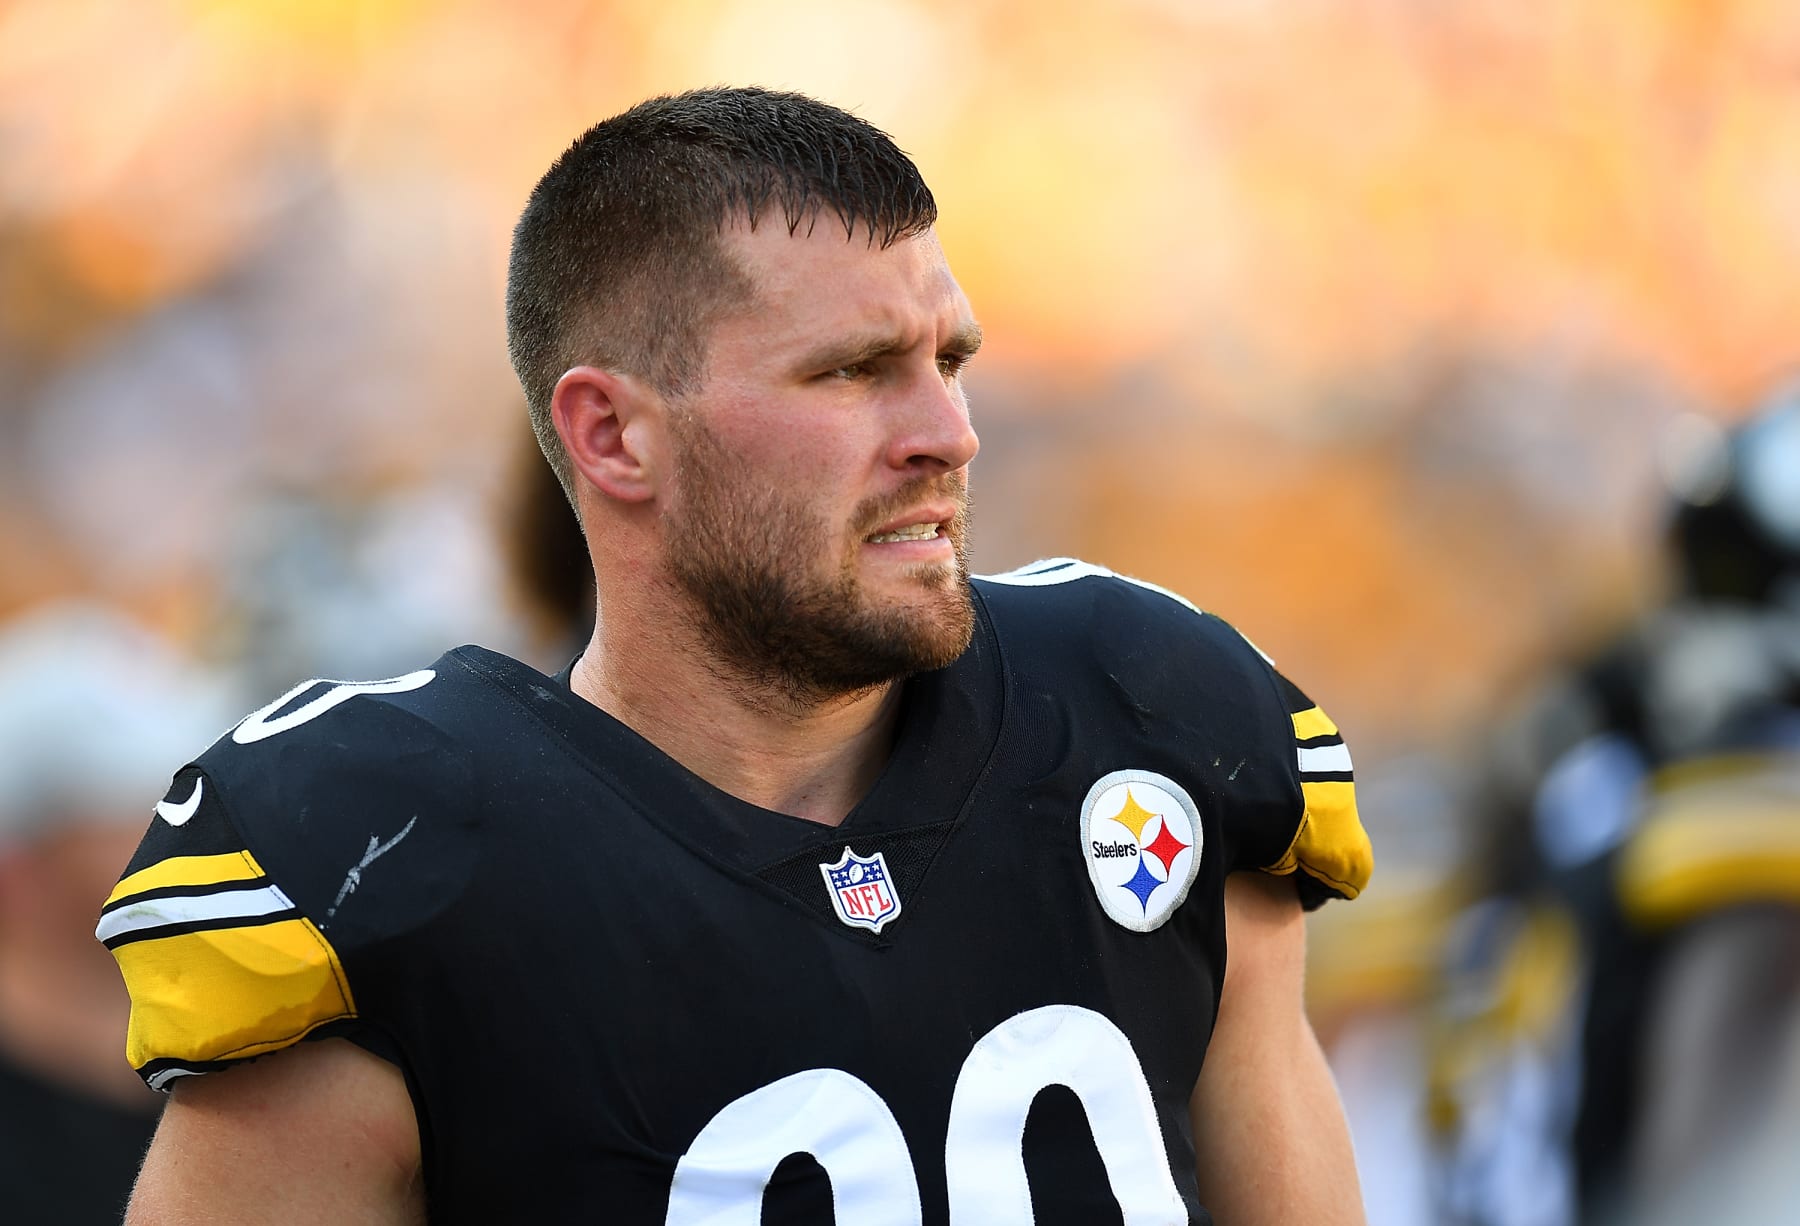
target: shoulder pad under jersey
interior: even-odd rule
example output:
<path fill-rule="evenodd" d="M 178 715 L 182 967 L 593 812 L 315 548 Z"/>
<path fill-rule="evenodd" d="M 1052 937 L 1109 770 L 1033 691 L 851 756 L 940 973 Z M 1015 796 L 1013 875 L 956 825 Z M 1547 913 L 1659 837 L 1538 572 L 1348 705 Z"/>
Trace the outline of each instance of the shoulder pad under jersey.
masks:
<path fill-rule="evenodd" d="M 1313 908 L 1329 898 L 1356 898 L 1372 874 L 1372 849 L 1357 812 L 1351 756 L 1338 727 L 1306 694 L 1280 674 L 1265 654 L 1229 624 L 1168 589 L 1066 557 L 1043 561 L 1006 574 L 978 578 L 977 585 L 1005 639 L 1024 644 L 1017 667 L 1059 670 L 1084 666 L 1098 671 L 1132 718 L 1167 722 L 1175 736 L 1203 727 L 1218 730 L 1214 738 L 1198 737 L 1190 752 L 1221 772 L 1220 786 L 1228 801 L 1223 816 L 1232 866 L 1294 876 L 1302 902 Z M 1231 761 L 1212 762 L 1224 747 Z"/>
<path fill-rule="evenodd" d="M 357 1020 L 356 978 L 377 968 L 378 953 L 424 925 L 459 895 L 477 855 L 479 745 L 469 737 L 493 695 L 449 654 L 432 668 L 377 682 L 309 681 L 249 716 L 175 776 L 125 874 L 105 904 L 96 934 L 115 955 L 132 998 L 127 1058 L 155 1089 L 175 1078 L 277 1050 L 334 1023 Z"/>

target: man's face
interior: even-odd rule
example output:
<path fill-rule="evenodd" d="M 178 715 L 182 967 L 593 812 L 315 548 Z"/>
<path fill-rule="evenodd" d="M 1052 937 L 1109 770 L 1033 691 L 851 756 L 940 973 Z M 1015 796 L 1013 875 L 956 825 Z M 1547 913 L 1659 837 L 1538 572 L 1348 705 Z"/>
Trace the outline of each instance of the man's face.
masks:
<path fill-rule="evenodd" d="M 671 427 L 676 462 L 665 522 L 669 574 L 693 601 L 702 632 L 725 669 L 757 688 L 772 686 L 798 701 L 848 693 L 952 662 L 968 645 L 974 618 L 966 582 L 967 466 L 977 449 L 958 372 L 979 341 L 979 330 L 932 234 L 875 247 L 861 230 L 851 238 L 827 214 L 809 235 L 775 224 L 728 230 L 723 241 L 757 286 L 754 303 L 718 324 L 711 341 L 704 387 L 675 409 Z"/>

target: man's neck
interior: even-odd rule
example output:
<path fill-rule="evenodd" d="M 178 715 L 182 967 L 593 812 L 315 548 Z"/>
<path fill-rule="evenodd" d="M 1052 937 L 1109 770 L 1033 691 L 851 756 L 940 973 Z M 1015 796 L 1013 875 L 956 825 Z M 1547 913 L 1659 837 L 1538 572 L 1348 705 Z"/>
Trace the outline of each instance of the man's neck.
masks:
<path fill-rule="evenodd" d="M 603 620 L 570 677 L 573 691 L 627 725 L 700 778 L 750 804 L 831 826 L 839 824 L 873 786 L 890 756 L 899 714 L 900 684 L 896 681 L 870 690 L 806 701 L 787 694 L 724 683 L 704 652 L 610 633 Z"/>

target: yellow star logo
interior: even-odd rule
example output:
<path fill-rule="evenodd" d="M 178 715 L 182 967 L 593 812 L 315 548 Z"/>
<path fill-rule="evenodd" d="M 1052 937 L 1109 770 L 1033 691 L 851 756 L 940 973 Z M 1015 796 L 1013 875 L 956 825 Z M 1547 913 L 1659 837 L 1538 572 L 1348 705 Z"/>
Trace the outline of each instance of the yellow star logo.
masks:
<path fill-rule="evenodd" d="M 1141 843 L 1143 829 L 1148 822 L 1159 815 L 1144 808 L 1137 803 L 1128 785 L 1126 802 L 1112 819 L 1123 825 L 1131 831 L 1134 838 Z"/>

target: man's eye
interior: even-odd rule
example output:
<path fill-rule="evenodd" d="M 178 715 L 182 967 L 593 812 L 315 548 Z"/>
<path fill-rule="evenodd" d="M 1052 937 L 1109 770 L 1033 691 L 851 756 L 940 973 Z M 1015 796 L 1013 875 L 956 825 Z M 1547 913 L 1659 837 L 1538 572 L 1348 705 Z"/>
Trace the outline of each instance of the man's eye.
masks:
<path fill-rule="evenodd" d="M 872 368 L 869 363 L 855 363 L 830 370 L 827 376 L 831 378 L 848 381 L 860 380 L 869 376 L 872 372 Z"/>
<path fill-rule="evenodd" d="M 966 354 L 949 353 L 938 356 L 937 363 L 940 374 L 947 379 L 952 378 L 960 374 L 967 365 L 969 358 Z"/>

